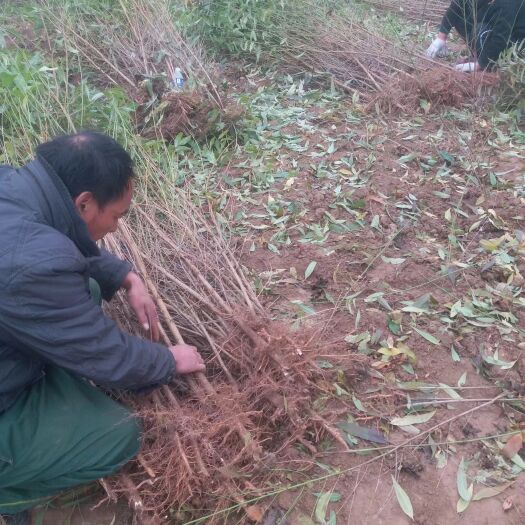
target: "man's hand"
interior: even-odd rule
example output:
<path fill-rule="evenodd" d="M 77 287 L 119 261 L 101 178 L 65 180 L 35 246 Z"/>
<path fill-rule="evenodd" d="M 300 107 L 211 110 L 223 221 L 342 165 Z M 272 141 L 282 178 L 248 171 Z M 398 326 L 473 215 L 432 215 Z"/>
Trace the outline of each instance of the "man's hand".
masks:
<path fill-rule="evenodd" d="M 184 344 L 180 344 L 169 348 L 176 362 L 176 374 L 187 374 L 195 372 L 203 372 L 205 369 L 205 364 L 196 347 Z"/>
<path fill-rule="evenodd" d="M 140 277 L 135 272 L 129 272 L 121 285 L 126 289 L 128 302 L 135 313 L 141 325 L 145 331 L 149 332 L 150 338 L 154 341 L 159 341 L 159 328 L 158 317 L 155 305 L 153 300 L 149 294 L 145 285 Z"/>
<path fill-rule="evenodd" d="M 444 57 L 448 54 L 448 50 L 446 44 L 446 36 L 442 36 L 445 34 L 440 33 L 433 41 L 426 51 L 426 56 L 430 58 Z"/>
<path fill-rule="evenodd" d="M 468 62 L 464 63 L 458 64 L 455 66 L 455 70 L 459 72 L 472 72 L 479 71 L 480 67 L 478 63 L 476 62 Z"/>

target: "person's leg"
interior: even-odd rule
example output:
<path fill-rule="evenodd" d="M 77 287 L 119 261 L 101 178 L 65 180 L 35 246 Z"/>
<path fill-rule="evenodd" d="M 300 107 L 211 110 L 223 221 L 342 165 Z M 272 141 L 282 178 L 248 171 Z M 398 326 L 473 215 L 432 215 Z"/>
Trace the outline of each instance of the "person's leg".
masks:
<path fill-rule="evenodd" d="M 102 391 L 56 367 L 48 367 L 45 377 L 22 395 L 13 406 L 0 416 L 0 514 L 14 514 L 29 508 L 66 489 L 83 484 L 114 473 L 137 454 L 140 446 L 140 429 L 138 421 L 123 407 L 106 396 Z"/>

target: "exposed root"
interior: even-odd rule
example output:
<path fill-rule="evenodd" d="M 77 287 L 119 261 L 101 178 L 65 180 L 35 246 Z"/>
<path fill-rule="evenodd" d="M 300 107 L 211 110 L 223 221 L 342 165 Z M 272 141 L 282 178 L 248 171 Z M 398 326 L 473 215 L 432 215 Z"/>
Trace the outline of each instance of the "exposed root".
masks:
<path fill-rule="evenodd" d="M 400 75 L 383 88 L 382 92 L 378 93 L 370 102 L 368 107 L 380 110 L 387 113 L 393 113 L 418 110 L 427 112 L 444 107 L 460 107 L 465 104 L 480 100 L 490 95 L 499 83 L 499 78 L 496 73 L 481 72 L 473 74 L 465 74 L 443 66 L 439 66 L 424 72 L 416 78 Z"/>

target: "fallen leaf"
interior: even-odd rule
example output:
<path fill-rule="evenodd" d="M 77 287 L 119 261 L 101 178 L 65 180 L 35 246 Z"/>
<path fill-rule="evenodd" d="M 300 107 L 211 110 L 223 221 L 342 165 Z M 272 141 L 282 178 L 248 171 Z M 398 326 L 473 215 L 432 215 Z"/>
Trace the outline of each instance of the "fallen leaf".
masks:
<path fill-rule="evenodd" d="M 414 518 L 413 513 L 413 509 L 410 498 L 406 492 L 396 480 L 392 475 L 392 480 L 395 493 L 399 504 L 404 513 L 408 516 L 413 520 Z"/>
<path fill-rule="evenodd" d="M 441 341 L 431 334 L 425 331 L 414 326 L 413 325 L 414 330 L 428 341 L 432 343 L 432 344 L 439 345 Z"/>
<path fill-rule="evenodd" d="M 502 505 L 503 510 L 506 511 L 512 508 L 513 504 L 513 498 L 510 496 L 504 500 L 504 501 Z"/>
<path fill-rule="evenodd" d="M 376 430 L 361 426 L 355 423 L 342 422 L 337 424 L 337 427 L 343 431 L 353 436 L 369 441 L 381 444 L 388 444 L 388 441 L 384 435 Z"/>
<path fill-rule="evenodd" d="M 382 256 L 381 257 L 382 259 L 385 263 L 395 265 L 399 265 L 406 261 L 406 259 L 404 258 L 393 258 Z"/>
<path fill-rule="evenodd" d="M 461 513 L 465 511 L 468 507 L 470 505 L 470 501 L 464 500 L 461 498 L 460 498 L 457 503 L 457 513 Z"/>
<path fill-rule="evenodd" d="M 473 491 L 473 486 L 468 487 L 467 480 L 467 475 L 466 470 L 467 468 L 465 463 L 464 458 L 462 458 L 458 467 L 457 476 L 457 488 L 460 498 L 468 503 L 471 500 Z"/>
<path fill-rule="evenodd" d="M 513 482 L 509 482 L 502 485 L 491 487 L 487 487 L 482 489 L 473 496 L 472 500 L 477 501 L 488 498 L 498 495 L 507 489 Z"/>
<path fill-rule="evenodd" d="M 332 496 L 332 492 L 324 492 L 319 494 L 315 508 L 315 517 L 318 523 L 325 524 L 326 522 L 326 514 L 328 505 Z"/>
<path fill-rule="evenodd" d="M 401 354 L 406 355 L 414 364 L 417 359 L 415 353 L 407 346 L 400 342 L 397 347 L 387 348 L 380 348 L 378 351 L 380 354 L 388 356 L 395 356 Z"/>
<path fill-rule="evenodd" d="M 366 412 L 366 411 L 361 401 L 354 395 L 352 395 L 352 399 L 355 406 L 359 411 Z"/>
<path fill-rule="evenodd" d="M 507 441 L 504 447 L 501 451 L 502 455 L 510 459 L 518 453 L 521 449 L 523 445 L 523 437 L 521 432 L 510 437 Z"/>
<path fill-rule="evenodd" d="M 451 387 L 443 383 L 439 383 L 439 384 L 444 391 L 453 399 L 459 400 L 463 398 Z"/>
<path fill-rule="evenodd" d="M 311 261 L 307 267 L 305 271 L 305 280 L 312 274 L 317 264 L 317 262 L 315 261 Z"/>
<path fill-rule="evenodd" d="M 407 415 L 408 416 L 393 418 L 389 423 L 396 426 L 400 426 L 420 424 L 428 421 L 432 418 L 436 411 L 434 411 L 423 413 Z"/>

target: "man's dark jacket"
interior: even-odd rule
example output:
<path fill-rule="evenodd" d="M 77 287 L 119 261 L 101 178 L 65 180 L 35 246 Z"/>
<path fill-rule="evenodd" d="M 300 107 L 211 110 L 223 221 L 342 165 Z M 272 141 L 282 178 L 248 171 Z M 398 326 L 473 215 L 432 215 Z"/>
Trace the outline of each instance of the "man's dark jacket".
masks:
<path fill-rule="evenodd" d="M 130 270 L 129 265 L 97 247 L 88 234 L 87 227 L 80 217 L 64 184 L 44 160 L 36 160 L 21 169 L 0 166 L 0 412 L 9 407 L 23 390 L 40 379 L 45 374 L 46 364 L 52 363 L 106 387 L 137 389 L 167 382 L 174 373 L 175 365 L 171 352 L 165 347 L 124 333 L 103 312 L 101 308 L 91 300 L 88 285 L 89 277 L 96 279 L 100 285 L 105 299 L 110 300 Z"/>
<path fill-rule="evenodd" d="M 498 59 L 501 53 L 511 45 L 525 39 L 525 0 L 452 0 L 441 22 L 440 31 L 447 34 L 453 26 L 468 41 L 476 41 L 480 48 L 475 50 L 478 54 L 477 61 L 482 69 L 486 69 L 492 66 Z"/>

